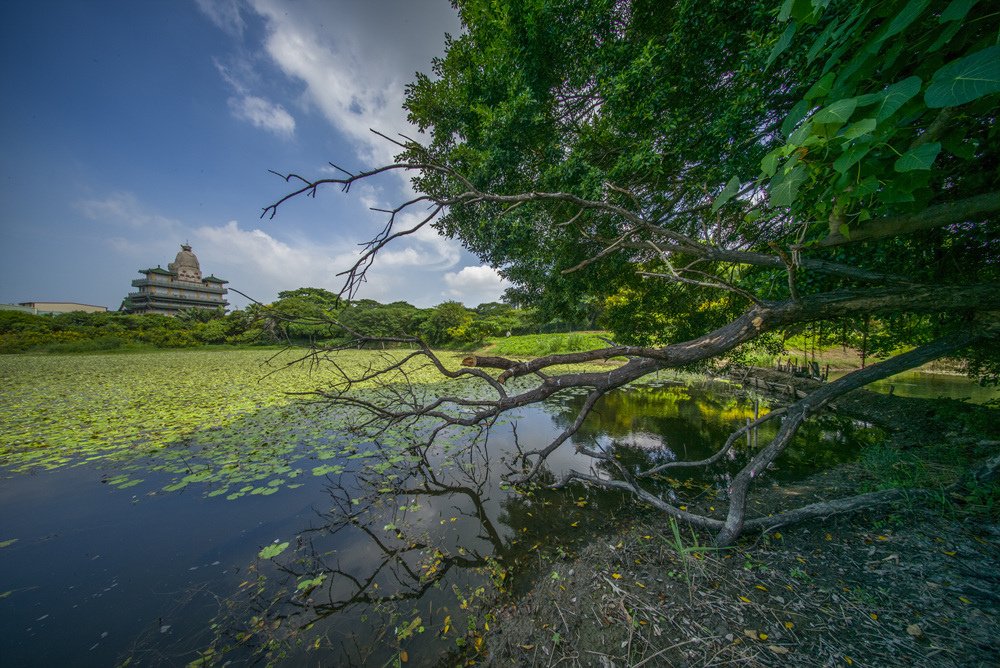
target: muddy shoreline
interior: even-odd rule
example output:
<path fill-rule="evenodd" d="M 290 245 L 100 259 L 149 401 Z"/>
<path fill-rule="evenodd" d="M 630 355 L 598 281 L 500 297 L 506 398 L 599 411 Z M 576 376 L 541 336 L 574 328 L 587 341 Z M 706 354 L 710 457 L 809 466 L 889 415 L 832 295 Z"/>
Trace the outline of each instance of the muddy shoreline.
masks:
<path fill-rule="evenodd" d="M 541 573 L 528 593 L 514 600 L 495 600 L 483 654 L 468 658 L 485 665 L 554 666 L 1000 666 L 1000 515 L 964 488 L 956 492 L 917 497 L 893 507 L 799 524 L 741 540 L 736 548 L 722 552 L 711 549 L 711 538 L 681 526 L 675 534 L 666 517 L 644 509 L 623 527 L 596 540 L 573 556 L 552 555 L 540 562 Z M 885 453 L 907 452 L 906 465 L 928 467 L 942 487 L 960 479 L 972 463 L 998 451 L 998 411 L 961 402 L 890 397 L 861 390 L 841 398 L 832 408 L 837 413 L 880 426 L 886 431 Z M 753 514 L 866 491 L 884 482 L 869 461 L 843 465 L 791 486 L 760 485 L 752 496 Z M 793 396 L 811 389 L 815 382 L 764 369 L 741 378 L 746 388 Z"/>

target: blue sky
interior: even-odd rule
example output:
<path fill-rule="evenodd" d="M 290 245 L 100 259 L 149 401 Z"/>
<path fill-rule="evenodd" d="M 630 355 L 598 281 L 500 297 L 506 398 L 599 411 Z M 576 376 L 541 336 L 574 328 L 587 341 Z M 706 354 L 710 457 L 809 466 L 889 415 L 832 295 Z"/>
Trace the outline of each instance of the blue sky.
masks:
<path fill-rule="evenodd" d="M 230 280 L 230 286 L 266 303 L 282 290 L 311 285 L 338 291 L 336 272 L 348 267 L 358 245 L 380 229 L 385 218 L 368 207 L 394 205 L 407 196 L 406 182 L 394 175 L 352 190 L 347 196 L 334 189 L 285 205 L 274 220 L 260 220 L 261 209 L 286 192 L 287 186 L 267 170 L 323 176 L 329 160 L 357 170 L 391 159 L 392 147 L 367 130 L 413 133 L 400 106 L 405 85 L 443 51 L 445 33 L 459 33 L 459 20 L 447 0 L 93 0 L 3 2 L 0 22 L 0 302 L 71 301 L 117 307 L 140 268 L 171 262 L 181 243 L 190 241 L 204 271 Z M 454 242 L 426 230 L 384 251 L 359 296 L 388 301 L 404 299 L 423 307 L 455 298 L 471 306 L 498 298 L 504 287 L 495 272 Z M 247 302 L 231 292 L 233 307 Z"/>

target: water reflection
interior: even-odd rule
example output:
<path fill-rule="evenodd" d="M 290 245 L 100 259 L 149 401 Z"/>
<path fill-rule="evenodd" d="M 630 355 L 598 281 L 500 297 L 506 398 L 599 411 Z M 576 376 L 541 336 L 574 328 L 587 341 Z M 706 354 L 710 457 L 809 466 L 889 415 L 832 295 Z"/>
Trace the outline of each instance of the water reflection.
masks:
<path fill-rule="evenodd" d="M 984 404 L 988 402 L 1000 400 L 1000 388 L 983 386 L 963 375 L 932 373 L 921 371 L 908 371 L 870 384 L 866 389 L 883 394 L 893 393 L 898 396 L 927 399 L 943 398 L 961 400 L 976 404 Z M 831 381 L 845 374 L 845 373 L 831 373 Z"/>
<path fill-rule="evenodd" d="M 95 640 L 76 635 L 94 619 L 123 618 L 119 631 L 101 640 L 100 659 L 105 665 L 130 658 L 145 665 L 188 662 L 202 653 L 209 663 L 263 661 L 278 664 L 383 664 L 406 654 L 409 665 L 432 664 L 461 645 L 474 651 L 488 630 L 483 601 L 523 590 L 539 577 L 558 577 L 563 559 L 633 510 L 631 502 L 617 494 L 545 489 L 511 490 L 502 481 L 521 452 L 543 446 L 571 420 L 584 397 L 572 396 L 521 412 L 470 442 L 467 434 L 456 434 L 427 453 L 408 450 L 409 440 L 397 434 L 366 442 L 351 442 L 312 408 L 250 419 L 250 426 L 267 421 L 269 447 L 237 452 L 238 441 L 228 430 L 200 433 L 183 453 L 190 463 L 217 438 L 235 472 L 250 468 L 254 477 L 242 488 L 232 477 L 193 479 L 176 493 L 149 495 L 141 486 L 119 491 L 98 484 L 99 472 L 59 494 L 37 492 L 57 483 L 60 472 L 19 479 L 0 498 L 12 519 L 6 529 L 26 538 L 42 524 L 58 528 L 67 507 L 81 509 L 88 546 L 116 546 L 114 572 L 93 573 L 92 551 L 69 543 L 61 550 L 25 541 L 23 550 L 0 550 L 0 569 L 18 575 L 7 588 L 39 586 L 50 573 L 60 573 L 59 588 L 45 591 L 45 610 L 60 618 L 60 626 L 27 637 L 40 596 L 28 590 L 0 600 L 0 655 L 30 661 L 33 656 L 54 665 L 68 657 L 84 655 Z M 577 443 L 614 453 L 623 466 L 634 471 L 666 458 L 697 459 L 714 451 L 731 430 L 753 415 L 753 405 L 725 387 L 684 386 L 667 382 L 621 390 L 604 398 L 575 437 L 547 460 L 552 478 L 573 469 L 609 476 L 572 447 Z M 851 457 L 871 434 L 863 425 L 828 418 L 809 423 L 769 475 L 786 480 Z M 650 484 L 663 493 L 673 484 L 688 494 L 719 494 L 749 449 L 743 442 L 732 460 L 705 474 L 686 470 Z M 104 608 L 72 609 L 65 591 L 97 575 L 133 584 Z M 253 558 L 262 547 L 273 541 L 290 545 L 273 559 Z M 147 473 L 146 480 L 158 490 L 174 480 L 171 474 Z M 277 465 L 283 473 L 273 495 L 265 478 Z M 135 537 L 145 531 L 155 536 L 156 549 L 148 549 Z M 286 432 L 300 440 L 291 448 Z M 774 433 L 761 431 L 762 443 Z"/>

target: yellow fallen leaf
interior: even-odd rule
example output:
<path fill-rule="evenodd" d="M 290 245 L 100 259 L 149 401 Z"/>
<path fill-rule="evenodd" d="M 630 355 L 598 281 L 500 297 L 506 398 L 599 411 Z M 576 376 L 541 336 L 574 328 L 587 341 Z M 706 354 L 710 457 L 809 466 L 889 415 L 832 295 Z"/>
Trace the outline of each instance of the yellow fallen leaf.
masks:
<path fill-rule="evenodd" d="M 578 521 L 571 523 L 570 526 L 576 528 L 574 527 L 578 527 L 579 523 L 579 521 Z"/>
<path fill-rule="evenodd" d="M 756 588 L 762 591 L 768 591 L 766 587 L 762 585 L 756 585 Z"/>
<path fill-rule="evenodd" d="M 970 604 L 973 602 L 967 598 L 963 596 L 958 596 L 959 600 L 965 604 Z"/>
<path fill-rule="evenodd" d="M 612 573 L 612 578 L 616 580 L 621 579 L 622 576 L 618 573 Z"/>
<path fill-rule="evenodd" d="M 794 624 L 794 623 L 790 621 L 785 621 L 784 624 L 785 628 L 789 630 L 793 629 L 795 625 Z"/>
<path fill-rule="evenodd" d="M 773 534 L 773 538 L 781 540 L 780 539 L 782 538 L 782 534 L 780 532 L 776 532 Z"/>
<path fill-rule="evenodd" d="M 751 603 L 751 600 L 746 597 L 742 596 L 739 596 L 739 599 L 744 602 L 747 603 Z"/>
<path fill-rule="evenodd" d="M 956 556 L 957 552 L 955 551 L 943 551 L 943 554 L 952 557 Z"/>
<path fill-rule="evenodd" d="M 854 662 L 853 661 L 849 656 L 844 656 L 844 658 L 845 662 L 849 665 L 853 665 Z"/>
<path fill-rule="evenodd" d="M 636 586 L 645 589 L 646 587 L 647 586 L 642 583 L 637 581 L 636 583 L 635 581 Z"/>
<path fill-rule="evenodd" d="M 752 639 L 756 639 L 758 634 L 759 633 L 755 630 L 749 629 L 745 629 L 744 631 L 744 635 Z"/>
<path fill-rule="evenodd" d="M 832 541 L 832 534 L 828 532 L 828 533 L 825 534 L 825 540 L 828 541 Z"/>
<path fill-rule="evenodd" d="M 408 655 L 407 651 L 403 650 L 401 650 L 399 654 L 399 658 L 402 663 L 404 663 L 408 662 Z"/>
<path fill-rule="evenodd" d="M 679 507 L 681 511 L 686 511 L 688 506 L 684 505 L 679 506 Z"/>
<path fill-rule="evenodd" d="M 531 644 L 526 644 L 524 645 L 519 645 L 520 648 L 529 651 L 534 649 L 535 645 Z"/>
<path fill-rule="evenodd" d="M 877 621 L 878 619 L 878 615 L 875 613 L 869 613 L 869 617 L 870 616 L 872 620 Z"/>
<path fill-rule="evenodd" d="M 769 645 L 768 648 L 773 652 L 782 655 L 787 654 L 791 651 L 788 648 L 780 646 L 774 645 Z"/>
<path fill-rule="evenodd" d="M 489 627 L 488 622 L 485 622 L 484 620 L 484 629 L 485 631 L 489 631 Z"/>
<path fill-rule="evenodd" d="M 652 539 L 651 538 L 651 535 L 643 535 L 642 538 L 648 540 Z"/>
<path fill-rule="evenodd" d="M 768 634 L 762 632 L 758 634 L 758 638 L 761 640 L 767 640 L 769 636 L 768 635 Z"/>
<path fill-rule="evenodd" d="M 444 622 L 443 633 L 446 635 L 451 627 L 451 619 L 450 615 L 449 615 L 445 617 Z"/>

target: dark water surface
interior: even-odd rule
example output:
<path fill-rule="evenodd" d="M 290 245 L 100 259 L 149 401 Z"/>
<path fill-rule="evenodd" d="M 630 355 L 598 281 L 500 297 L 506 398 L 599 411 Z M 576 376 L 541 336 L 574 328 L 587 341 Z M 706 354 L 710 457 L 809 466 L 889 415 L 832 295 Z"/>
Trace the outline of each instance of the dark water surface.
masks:
<path fill-rule="evenodd" d="M 162 491 L 173 479 L 151 470 L 139 486 L 119 490 L 101 482 L 113 473 L 95 464 L 5 477 L 0 483 L 0 540 L 18 539 L 0 550 L 0 662 L 3 666 L 114 665 L 184 665 L 206 655 L 211 663 L 244 663 L 256 657 L 286 665 L 383 665 L 405 654 L 409 665 L 431 665 L 462 642 L 474 645 L 490 632 L 480 604 L 502 592 L 520 592 L 538 577 L 558 577 L 563 561 L 591 537 L 633 512 L 621 496 L 573 490 L 515 492 L 501 481 L 517 451 L 543 446 L 571 421 L 584 396 L 573 396 L 519 413 L 514 423 L 500 424 L 473 445 L 459 437 L 417 459 L 388 441 L 358 444 L 357 454 L 321 462 L 344 467 L 327 475 L 302 475 L 300 487 L 227 500 L 205 484 L 190 484 L 176 492 Z M 731 431 L 752 416 L 752 407 L 724 385 L 691 387 L 665 381 L 623 390 L 603 399 L 574 441 L 616 452 L 630 467 L 675 457 L 694 459 L 711 455 Z M 769 476 L 792 480 L 851 457 L 875 435 L 862 424 L 824 417 L 808 424 Z M 688 490 L 718 494 L 747 453 L 743 443 L 735 460 L 705 476 L 689 475 Z M 603 475 L 567 443 L 549 459 L 549 469 L 557 476 L 573 467 Z M 289 544 L 272 559 L 258 557 L 261 548 Z M 274 420 L 304 419 L 292 410 Z M 774 433 L 775 425 L 759 434 L 761 444 Z M 296 454 L 309 466 L 310 451 Z"/>

